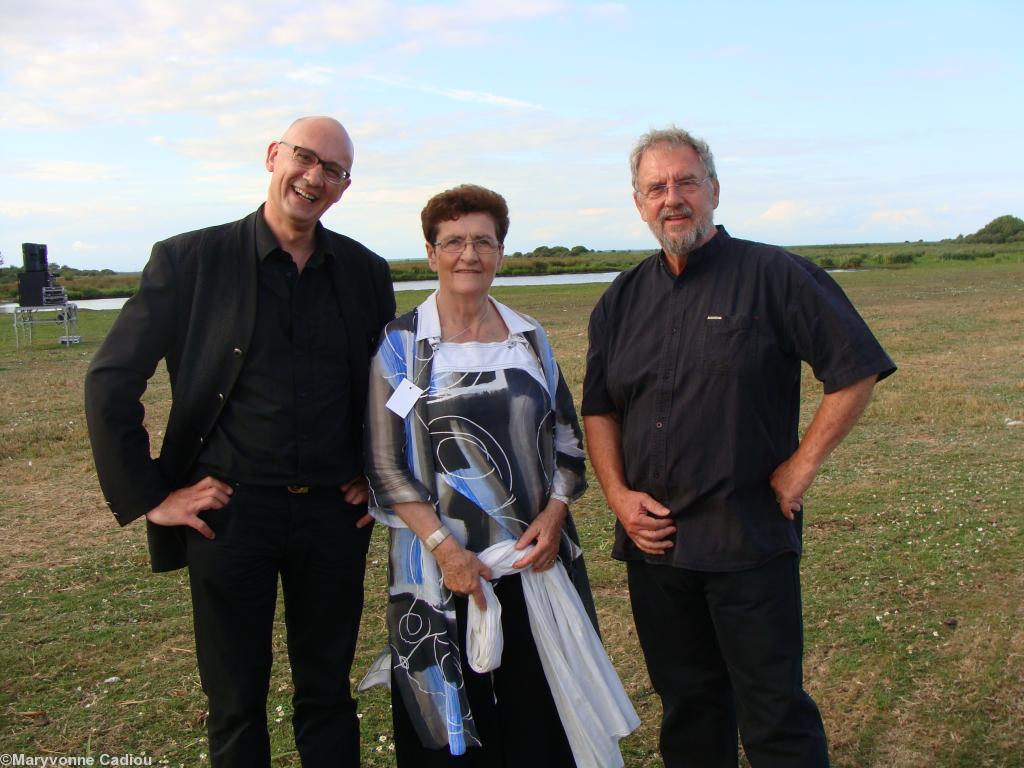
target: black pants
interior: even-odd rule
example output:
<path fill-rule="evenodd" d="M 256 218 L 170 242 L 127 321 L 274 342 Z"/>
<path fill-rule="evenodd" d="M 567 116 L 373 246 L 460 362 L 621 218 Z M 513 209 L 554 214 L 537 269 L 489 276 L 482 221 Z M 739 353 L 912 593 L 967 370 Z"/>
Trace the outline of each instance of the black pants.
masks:
<path fill-rule="evenodd" d="M 635 622 L 652 683 L 664 706 L 659 746 L 667 768 L 734 768 L 738 765 L 737 724 L 746 754 L 753 768 L 828 767 L 828 753 L 823 724 L 815 703 L 803 689 L 802 668 L 803 641 L 798 556 L 785 554 L 751 570 L 722 573 L 700 572 L 641 562 L 628 562 L 629 587 Z"/>
<path fill-rule="evenodd" d="M 498 580 L 494 589 L 502 608 L 501 620 L 504 643 L 500 666 L 491 673 L 481 674 L 472 670 L 463 651 L 462 670 L 466 693 L 482 745 L 469 747 L 464 755 L 454 756 L 446 749 L 427 749 L 421 743 L 396 685 L 392 685 L 392 714 L 398 768 L 575 768 L 575 763 L 533 639 L 520 574 L 511 574 Z M 467 597 L 454 596 L 459 639 L 465 638 L 468 609 Z"/>
<path fill-rule="evenodd" d="M 210 541 L 190 529 L 187 547 L 198 663 L 203 689 L 209 700 L 208 733 L 213 768 L 270 768 L 270 752 L 266 712 L 272 657 L 272 632 L 279 575 L 284 593 L 288 651 L 294 686 L 292 719 L 296 743 L 304 768 L 359 766 L 359 725 L 348 682 L 363 605 L 363 580 L 370 528 L 356 529 L 355 522 L 366 509 L 346 504 L 339 490 L 315 490 L 305 495 L 293 495 L 282 489 L 265 489 L 239 486 L 226 507 L 202 514 L 217 536 Z"/>

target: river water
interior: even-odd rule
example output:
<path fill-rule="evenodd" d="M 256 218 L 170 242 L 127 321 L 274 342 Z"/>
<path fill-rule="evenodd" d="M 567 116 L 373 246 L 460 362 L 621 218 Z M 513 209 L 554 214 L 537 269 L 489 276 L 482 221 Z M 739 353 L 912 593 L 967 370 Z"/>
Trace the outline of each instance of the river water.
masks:
<path fill-rule="evenodd" d="M 522 286 L 555 285 L 594 283 L 610 283 L 619 273 L 617 272 L 592 273 L 528 276 L 497 276 L 493 282 L 494 286 Z M 121 309 L 128 298 L 105 298 L 74 301 L 79 309 L 98 310 Z M 437 288 L 437 279 L 429 280 L 395 282 L 394 291 L 431 290 Z M 18 304 L 0 304 L 0 313 L 11 313 Z"/>

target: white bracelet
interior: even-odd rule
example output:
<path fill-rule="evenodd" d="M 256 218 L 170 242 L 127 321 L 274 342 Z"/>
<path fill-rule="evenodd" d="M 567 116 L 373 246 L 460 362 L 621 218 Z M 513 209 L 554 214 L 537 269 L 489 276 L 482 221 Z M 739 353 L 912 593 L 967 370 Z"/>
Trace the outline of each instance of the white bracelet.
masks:
<path fill-rule="evenodd" d="M 432 552 L 447 538 L 451 535 L 451 531 L 443 524 L 423 541 L 428 552 Z"/>
<path fill-rule="evenodd" d="M 549 494 L 549 500 L 556 500 L 561 502 L 568 507 L 570 503 L 569 497 L 560 494 L 554 493 Z"/>

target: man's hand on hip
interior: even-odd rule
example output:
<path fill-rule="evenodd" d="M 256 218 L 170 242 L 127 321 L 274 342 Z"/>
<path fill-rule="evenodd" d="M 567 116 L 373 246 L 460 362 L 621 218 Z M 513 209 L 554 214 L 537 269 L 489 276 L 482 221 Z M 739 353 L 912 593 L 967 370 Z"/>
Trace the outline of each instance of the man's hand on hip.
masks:
<path fill-rule="evenodd" d="M 770 484 L 774 492 L 782 513 L 788 519 L 793 521 L 795 514 L 803 508 L 803 495 L 812 484 L 820 468 L 828 456 L 850 431 L 859 418 L 870 398 L 878 376 L 872 375 L 824 396 L 796 452 L 774 470 L 770 478 Z"/>
<path fill-rule="evenodd" d="M 359 505 L 368 502 L 369 489 L 367 477 L 359 475 L 346 483 L 342 484 L 340 488 L 343 493 L 345 501 L 352 505 Z"/>
<path fill-rule="evenodd" d="M 234 490 L 230 485 L 211 476 L 207 476 L 193 485 L 173 491 L 155 508 L 146 513 L 146 518 L 152 523 L 163 526 L 190 526 L 208 539 L 213 539 L 215 535 L 212 529 L 199 517 L 199 513 L 211 509 L 222 509 L 228 502 Z"/>
<path fill-rule="evenodd" d="M 672 511 L 646 493 L 627 490 L 616 495 L 614 500 L 609 500 L 613 510 L 625 529 L 627 534 L 639 549 L 647 554 L 658 555 L 673 547 L 674 543 L 671 539 L 677 529 L 672 520 L 668 518 Z"/>
<path fill-rule="evenodd" d="M 349 504 L 356 506 L 367 503 L 369 494 L 368 480 L 364 475 L 359 475 L 348 482 L 341 485 L 340 488 L 343 493 L 345 501 Z M 356 528 L 362 528 L 373 523 L 374 518 L 368 512 L 359 518 L 356 523 Z"/>
<path fill-rule="evenodd" d="M 817 467 L 801 460 L 798 455 L 795 454 L 778 466 L 772 474 L 769 481 L 783 516 L 790 520 L 794 520 L 796 513 L 803 509 L 803 496 L 812 483 L 817 473 Z"/>

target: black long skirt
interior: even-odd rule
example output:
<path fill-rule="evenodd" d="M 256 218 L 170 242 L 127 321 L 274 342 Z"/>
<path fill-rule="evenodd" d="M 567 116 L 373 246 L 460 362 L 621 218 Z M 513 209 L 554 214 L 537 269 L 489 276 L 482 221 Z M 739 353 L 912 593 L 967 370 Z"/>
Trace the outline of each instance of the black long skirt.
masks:
<path fill-rule="evenodd" d="M 462 663 L 466 693 L 482 745 L 468 747 L 464 755 L 454 756 L 446 749 L 426 749 L 419 740 L 396 685 L 392 684 L 392 710 L 397 763 L 399 768 L 575 768 L 575 763 L 550 691 L 532 635 L 520 575 L 515 574 L 501 578 L 495 586 L 495 592 L 502 606 L 502 625 L 504 644 L 500 667 L 491 673 L 479 674 L 470 668 L 464 651 Z M 456 596 L 455 605 L 459 638 L 466 638 L 467 598 Z"/>

